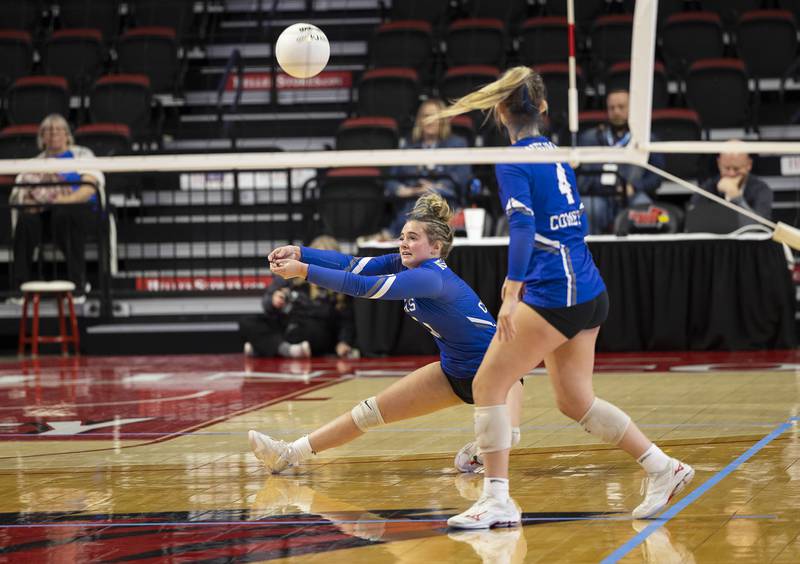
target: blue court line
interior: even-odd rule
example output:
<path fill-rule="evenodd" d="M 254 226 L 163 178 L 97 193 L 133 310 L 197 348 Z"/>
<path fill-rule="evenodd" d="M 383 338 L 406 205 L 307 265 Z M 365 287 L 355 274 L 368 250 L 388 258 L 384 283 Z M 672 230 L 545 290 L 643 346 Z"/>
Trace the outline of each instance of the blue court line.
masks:
<path fill-rule="evenodd" d="M 652 534 L 705 493 L 738 468 L 762 449 L 768 444 L 787 430 L 796 422 L 800 421 L 800 417 L 792 417 L 787 421 L 780 425 L 720 471 L 683 498 L 660 516 L 658 520 L 649 525 L 644 529 L 602 560 L 600 564 L 613 564 L 617 562 L 642 543 Z"/>

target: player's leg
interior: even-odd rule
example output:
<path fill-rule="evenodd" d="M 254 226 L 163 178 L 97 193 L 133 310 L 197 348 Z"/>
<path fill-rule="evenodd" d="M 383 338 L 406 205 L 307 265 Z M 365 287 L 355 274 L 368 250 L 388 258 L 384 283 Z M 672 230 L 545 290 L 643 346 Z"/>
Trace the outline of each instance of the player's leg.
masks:
<path fill-rule="evenodd" d="M 521 432 L 520 427 L 524 392 L 522 382 L 519 381 L 513 385 L 508 394 L 506 402 L 509 408 L 512 435 L 511 444 L 512 449 L 521 441 Z M 459 471 L 465 473 L 483 473 L 484 469 L 483 456 L 479 453 L 476 441 L 472 440 L 463 446 L 457 453 L 454 459 L 454 467 Z"/>
<path fill-rule="evenodd" d="M 647 438 L 627 414 L 614 405 L 594 395 L 592 380 L 595 345 L 599 327 L 581 332 L 546 357 L 545 362 L 559 409 L 566 415 L 580 423 L 585 430 L 606 443 L 616 445 L 637 460 L 648 474 L 648 485 L 646 499 L 633 513 L 638 518 L 647 517 L 657 512 L 692 479 L 694 472 L 692 468 L 669 457 Z"/>
<path fill-rule="evenodd" d="M 473 382 L 473 393 L 475 400 L 475 424 L 476 440 L 484 461 L 484 492 L 480 499 L 468 510 L 449 519 L 448 524 L 453 527 L 473 529 L 515 525 L 520 519 L 520 513 L 508 492 L 508 458 L 511 445 L 511 413 L 507 404 L 508 393 L 523 375 L 540 363 L 547 354 L 565 342 L 566 338 L 526 304 L 520 303 L 514 314 L 517 335 L 513 340 L 502 342 L 494 338 Z"/>
<path fill-rule="evenodd" d="M 290 465 L 298 463 L 316 453 L 345 444 L 357 438 L 371 428 L 385 424 L 420 416 L 463 403 L 453 391 L 439 363 L 435 362 L 420 368 L 394 383 L 376 396 L 362 401 L 349 412 L 341 415 L 308 435 L 290 443 L 275 440 L 254 430 L 249 432 L 251 447 L 256 455 L 270 471 L 279 472 Z"/>

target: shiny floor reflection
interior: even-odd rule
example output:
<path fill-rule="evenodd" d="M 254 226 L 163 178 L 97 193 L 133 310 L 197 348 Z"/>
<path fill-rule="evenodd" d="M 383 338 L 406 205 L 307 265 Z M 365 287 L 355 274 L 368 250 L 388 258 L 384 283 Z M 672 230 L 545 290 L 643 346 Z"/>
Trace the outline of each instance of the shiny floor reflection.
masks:
<path fill-rule="evenodd" d="M 333 360 L 293 363 L 272 361 L 246 362 L 239 356 L 61 360 L 0 364 L 0 562 L 251 562 L 279 560 L 302 562 L 598 562 L 645 530 L 652 521 L 633 521 L 629 512 L 638 503 L 642 471 L 622 454 L 599 445 L 555 409 L 547 382 L 538 371 L 527 378 L 521 447 L 512 456 L 512 494 L 524 512 L 522 528 L 464 533 L 446 529 L 445 519 L 467 507 L 481 493 L 481 476 L 459 475 L 451 467 L 451 455 L 471 434 L 471 412 L 467 406 L 384 428 L 279 476 L 267 476 L 248 452 L 245 431 L 252 426 L 287 439 L 305 433 L 428 359 L 398 358 L 341 363 Z M 800 414 L 800 355 L 794 352 L 778 354 L 607 355 L 598 359 L 598 393 L 623 406 L 666 451 L 692 463 L 698 473 L 689 491 L 701 486 L 778 425 Z M 786 431 L 621 557 L 623 562 L 800 562 L 800 437 L 796 420 Z"/>

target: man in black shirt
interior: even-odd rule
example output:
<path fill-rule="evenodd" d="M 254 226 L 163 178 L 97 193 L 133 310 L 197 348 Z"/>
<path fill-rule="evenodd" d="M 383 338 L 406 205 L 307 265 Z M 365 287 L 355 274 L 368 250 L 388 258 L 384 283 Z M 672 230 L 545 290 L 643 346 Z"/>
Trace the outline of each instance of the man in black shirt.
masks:
<path fill-rule="evenodd" d="M 721 153 L 717 159 L 719 174 L 703 183 L 702 188 L 746 209 L 750 210 L 767 219 L 771 218 L 773 195 L 772 191 L 764 181 L 750 174 L 752 167 L 752 158 L 746 153 L 741 151 L 737 146 L 741 141 L 730 140 L 731 148 L 729 152 Z M 753 220 L 741 214 L 737 214 L 739 218 L 740 226 L 755 223 Z M 703 198 L 698 194 L 694 194 L 689 203 L 689 211 Z"/>

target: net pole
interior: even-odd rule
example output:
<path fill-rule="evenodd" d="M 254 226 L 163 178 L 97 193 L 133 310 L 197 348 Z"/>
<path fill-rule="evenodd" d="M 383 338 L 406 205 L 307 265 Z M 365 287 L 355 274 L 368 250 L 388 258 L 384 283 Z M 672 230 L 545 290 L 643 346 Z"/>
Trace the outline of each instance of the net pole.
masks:
<path fill-rule="evenodd" d="M 631 51 L 629 114 L 628 122 L 631 135 L 630 146 L 637 150 L 644 163 L 650 154 L 646 151 L 650 141 L 651 129 L 652 97 L 654 74 L 657 16 L 658 0 L 638 0 L 635 5 Z"/>
<path fill-rule="evenodd" d="M 578 120 L 578 96 L 576 74 L 577 70 L 575 52 L 575 23 L 574 0 L 567 0 L 568 49 L 569 56 L 568 61 L 569 86 L 568 91 L 568 117 L 572 148 L 577 146 Z"/>

